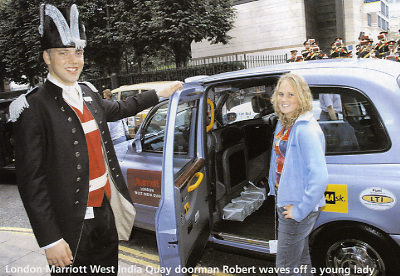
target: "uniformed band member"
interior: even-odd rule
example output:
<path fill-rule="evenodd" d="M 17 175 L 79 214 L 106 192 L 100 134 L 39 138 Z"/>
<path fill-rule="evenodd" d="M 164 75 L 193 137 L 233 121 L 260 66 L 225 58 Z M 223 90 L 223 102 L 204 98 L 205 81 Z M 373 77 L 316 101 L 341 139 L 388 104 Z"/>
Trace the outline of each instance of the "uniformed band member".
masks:
<path fill-rule="evenodd" d="M 377 51 L 377 58 L 382 58 L 386 56 L 389 51 L 387 40 L 387 33 L 386 31 L 382 31 L 378 36 L 378 42 L 375 47 L 374 49 Z"/>
<path fill-rule="evenodd" d="M 131 97 L 122 102 L 105 101 L 91 84 L 77 82 L 84 65 L 83 53 L 86 42 L 84 27 L 80 22 L 76 5 L 61 9 L 47 4 L 41 6 L 41 23 L 39 28 L 44 60 L 50 71 L 43 86 L 21 96 L 10 105 L 10 118 L 14 123 L 16 147 L 16 169 L 18 188 L 39 246 L 44 249 L 52 275 L 98 275 L 103 273 L 91 273 L 93 268 L 109 275 L 117 275 L 118 267 L 118 239 L 129 239 L 134 221 L 135 211 L 121 172 L 107 125 L 107 121 L 115 121 L 134 114 L 158 103 L 160 97 L 167 97 L 183 86 L 179 81 L 156 93 L 154 90 Z"/>
<path fill-rule="evenodd" d="M 358 58 L 361 58 L 361 53 L 364 52 L 370 40 L 368 36 L 362 35 L 364 36 L 360 37 L 359 38 L 360 43 L 356 46 L 356 54 Z"/>
<path fill-rule="evenodd" d="M 304 59 L 302 55 L 297 55 L 295 62 L 300 62 L 304 61 Z"/>
<path fill-rule="evenodd" d="M 362 44 L 361 46 L 363 39 L 364 41 L 365 36 L 365 33 L 361 31 L 358 38 L 359 43 L 357 44 L 355 48 L 356 49 L 356 53 L 357 57 L 359 52 L 360 52 L 361 48 Z"/>
<path fill-rule="evenodd" d="M 363 42 L 362 40 L 360 50 L 357 54 L 359 59 L 360 58 L 377 58 L 377 57 L 379 54 L 379 52 L 372 47 L 373 42 L 372 38 L 371 40 L 368 36 L 365 36 Z"/>
<path fill-rule="evenodd" d="M 305 48 L 305 49 L 302 50 L 301 53 L 304 59 L 306 59 L 308 55 L 309 55 L 311 50 L 310 51 L 311 43 L 310 45 L 310 40 L 306 40 L 303 44 Z"/>
<path fill-rule="evenodd" d="M 287 60 L 287 63 L 296 62 L 297 56 L 297 52 L 299 51 L 295 50 L 291 50 L 290 52 L 291 54 L 291 58 Z"/>
<path fill-rule="evenodd" d="M 330 58 L 341 58 L 348 57 L 349 55 L 349 53 L 346 46 L 345 46 L 341 37 L 337 37 L 333 43 L 331 44 L 332 48 L 330 52 Z"/>
<path fill-rule="evenodd" d="M 325 54 L 320 49 L 318 43 L 318 42 L 313 41 L 310 48 L 310 53 L 306 56 L 305 60 L 316 60 L 325 58 Z"/>
<path fill-rule="evenodd" d="M 399 54 L 400 54 L 396 49 L 396 41 L 393 40 L 388 42 L 388 46 L 389 50 L 383 58 L 389 60 L 396 61 L 400 61 L 399 58 Z"/>

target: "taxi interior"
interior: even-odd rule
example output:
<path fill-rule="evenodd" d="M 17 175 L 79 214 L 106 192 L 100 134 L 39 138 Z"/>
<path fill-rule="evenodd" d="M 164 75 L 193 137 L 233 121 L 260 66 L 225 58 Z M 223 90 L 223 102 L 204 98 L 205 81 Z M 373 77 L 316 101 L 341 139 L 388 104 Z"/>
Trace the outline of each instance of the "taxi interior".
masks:
<path fill-rule="evenodd" d="M 270 100 L 277 78 L 269 78 L 271 79 L 242 81 L 214 87 L 209 90 L 208 97 L 212 98 L 216 104 L 215 109 L 215 119 L 214 128 L 207 134 L 208 166 L 211 177 L 211 190 L 213 205 L 213 220 L 215 226 L 212 230 L 215 238 L 242 243 L 256 243 L 260 246 L 265 242 L 264 246 L 268 246 L 268 239 L 275 239 L 275 226 L 274 198 L 266 198 L 260 207 L 244 217 L 229 219 L 223 209 L 231 202 L 240 197 L 245 188 L 254 185 L 268 194 L 268 185 L 267 178 L 269 169 L 270 155 L 274 129 L 277 121 Z"/>
<path fill-rule="evenodd" d="M 207 166 L 211 175 L 211 188 L 213 212 L 213 235 L 216 239 L 269 248 L 268 240 L 277 239 L 276 226 L 276 217 L 274 197 L 266 196 L 261 206 L 243 218 L 227 219 L 225 208 L 231 202 L 235 202 L 248 187 L 255 186 L 264 191 L 268 196 L 269 188 L 267 179 L 274 131 L 277 121 L 277 117 L 273 112 L 273 108 L 270 100 L 279 76 L 260 79 L 241 80 L 236 82 L 213 87 L 209 90 L 208 97 L 215 101 L 215 121 L 213 129 L 207 133 L 208 162 Z M 369 99 L 357 91 L 346 87 L 316 86 L 310 85 L 313 96 L 313 112 L 323 131 L 326 139 L 326 155 L 338 155 L 381 151 L 386 149 L 390 144 L 381 121 Z M 324 94 L 334 94 L 340 96 L 342 110 L 338 115 L 337 120 L 327 121 L 320 119 L 320 97 Z M 246 111 L 245 107 L 252 108 Z"/>

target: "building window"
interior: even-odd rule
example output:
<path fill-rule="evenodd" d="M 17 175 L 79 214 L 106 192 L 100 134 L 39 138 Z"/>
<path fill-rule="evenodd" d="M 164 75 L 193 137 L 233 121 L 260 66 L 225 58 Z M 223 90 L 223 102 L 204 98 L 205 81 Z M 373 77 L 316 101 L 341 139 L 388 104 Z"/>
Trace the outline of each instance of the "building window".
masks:
<path fill-rule="evenodd" d="M 370 26 L 371 28 L 372 24 L 372 18 L 371 14 L 367 14 L 368 26 Z"/>
<path fill-rule="evenodd" d="M 382 28 L 382 22 L 380 21 L 382 21 L 380 16 L 378 16 L 377 19 L 378 27 L 381 28 Z"/>
<path fill-rule="evenodd" d="M 382 3 L 381 1 L 381 13 L 384 15 L 386 15 L 386 6 L 383 1 Z"/>

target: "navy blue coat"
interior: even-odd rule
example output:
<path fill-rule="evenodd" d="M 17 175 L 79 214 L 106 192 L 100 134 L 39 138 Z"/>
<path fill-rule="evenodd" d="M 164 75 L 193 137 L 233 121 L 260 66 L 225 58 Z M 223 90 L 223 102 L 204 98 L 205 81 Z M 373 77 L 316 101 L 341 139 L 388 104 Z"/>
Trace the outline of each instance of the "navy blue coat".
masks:
<path fill-rule="evenodd" d="M 74 254 L 77 246 L 87 206 L 89 187 L 89 163 L 87 146 L 84 133 L 77 115 L 73 110 L 62 98 L 62 89 L 47 80 L 43 86 L 25 96 L 30 107 L 24 109 L 19 118 L 14 124 L 14 135 L 16 143 L 16 169 L 18 188 L 36 238 L 40 247 L 48 245 L 62 238 L 67 242 Z M 127 202 L 132 203 L 118 163 L 106 121 L 115 121 L 135 114 L 158 103 L 158 98 L 154 90 L 132 97 L 120 102 L 114 102 L 103 100 L 101 96 L 87 85 L 81 83 L 84 101 L 99 127 L 107 157 L 109 169 L 114 185 Z"/>

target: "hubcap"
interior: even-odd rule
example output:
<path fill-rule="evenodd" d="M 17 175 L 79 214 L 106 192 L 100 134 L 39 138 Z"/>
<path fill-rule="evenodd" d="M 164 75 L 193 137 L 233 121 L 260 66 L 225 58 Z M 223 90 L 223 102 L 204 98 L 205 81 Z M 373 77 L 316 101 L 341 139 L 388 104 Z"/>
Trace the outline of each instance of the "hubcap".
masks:
<path fill-rule="evenodd" d="M 326 262 L 327 266 L 326 272 L 331 275 L 343 276 L 346 275 L 360 275 L 385 276 L 385 266 L 383 260 L 375 249 L 365 242 L 353 239 L 346 239 L 335 243 L 328 249 Z"/>

